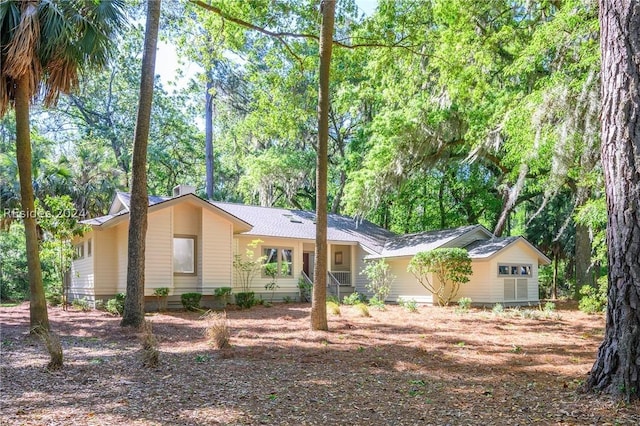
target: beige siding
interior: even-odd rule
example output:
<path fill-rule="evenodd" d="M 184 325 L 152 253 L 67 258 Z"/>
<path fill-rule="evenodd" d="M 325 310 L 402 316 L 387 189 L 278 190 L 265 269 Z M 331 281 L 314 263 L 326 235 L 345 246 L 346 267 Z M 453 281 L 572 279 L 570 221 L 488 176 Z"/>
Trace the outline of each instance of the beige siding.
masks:
<path fill-rule="evenodd" d="M 370 253 L 367 252 L 359 246 L 355 246 L 357 247 L 353 247 L 354 252 L 355 274 L 355 291 L 362 294 L 366 294 L 370 298 L 372 295 L 367 289 L 368 280 L 366 276 L 361 274 L 364 269 L 366 265 L 364 258 Z"/>
<path fill-rule="evenodd" d="M 117 273 L 118 281 L 116 293 L 126 293 L 126 282 L 128 259 L 128 221 L 115 226 L 116 240 L 116 244 L 118 252 L 118 269 Z"/>
<path fill-rule="evenodd" d="M 74 240 L 74 246 L 81 244 L 84 246 L 84 254 L 83 258 L 72 261 L 71 268 L 71 285 L 69 291 L 71 300 L 85 298 L 91 301 L 95 300 L 94 295 L 94 266 L 93 262 L 95 257 L 95 250 L 91 256 L 88 256 L 87 240 L 91 239 L 94 245 L 93 231 L 90 231 L 81 238 Z"/>
<path fill-rule="evenodd" d="M 112 228 L 94 232 L 94 243 L 95 293 L 96 299 L 104 299 L 112 296 L 117 293 L 119 267 L 118 256 L 117 230 Z"/>
<path fill-rule="evenodd" d="M 539 301 L 538 276 L 538 259 L 536 254 L 525 242 L 518 241 L 497 254 L 490 262 L 489 278 L 493 284 L 493 293 L 494 301 L 503 303 L 516 302 L 521 302 L 536 303 Z M 532 267 L 532 276 L 527 278 L 527 297 L 514 300 L 505 300 L 504 295 L 504 283 L 505 277 L 498 277 L 498 264 L 530 264 Z"/>
<path fill-rule="evenodd" d="M 209 211 L 203 210 L 202 215 L 202 237 L 200 240 L 201 251 L 202 279 L 202 290 L 203 294 L 212 294 L 214 288 L 221 287 L 231 287 L 233 283 L 233 270 L 232 266 L 233 260 L 233 228 L 231 222 L 224 219 Z"/>
<path fill-rule="evenodd" d="M 165 287 L 172 288 L 172 276 L 173 260 L 171 228 L 172 226 L 172 208 L 166 208 L 154 212 L 148 215 L 148 224 L 145 249 L 145 296 L 151 296 L 156 288 Z"/>
<path fill-rule="evenodd" d="M 297 294 L 298 290 L 298 280 L 301 274 L 303 263 L 303 242 L 299 240 L 280 238 L 270 238 L 262 237 L 262 241 L 254 251 L 256 258 L 262 256 L 263 248 L 272 247 L 293 249 L 293 264 L 292 268 L 293 274 L 293 278 L 279 278 L 277 282 L 279 287 L 275 292 L 276 295 L 281 294 Z M 253 281 L 251 291 L 270 296 L 270 292 L 265 289 L 265 284 L 269 283 L 271 279 L 260 273 L 258 273 Z M 239 253 L 244 255 L 248 246 L 256 237 L 249 238 L 241 236 L 235 236 L 238 246 Z M 242 291 L 235 273 L 234 274 L 234 292 L 238 292 Z"/>
<path fill-rule="evenodd" d="M 420 303 L 433 303 L 433 298 L 431 293 L 420 284 L 417 281 L 414 275 L 407 271 L 410 258 L 403 258 L 399 259 L 387 259 L 392 272 L 396 277 L 388 300 L 397 301 L 399 297 L 405 300 L 412 299 Z"/>
<path fill-rule="evenodd" d="M 170 277 L 172 276 L 174 290 L 171 294 L 181 294 L 191 292 L 202 292 L 201 282 L 202 272 L 202 262 L 201 219 L 201 208 L 189 203 L 176 204 L 172 209 L 173 213 L 173 221 L 172 219 L 173 230 L 169 233 L 171 260 L 170 264 L 171 268 Z M 196 266 L 197 274 L 193 276 L 181 275 L 173 275 L 173 235 L 192 235 L 197 237 L 196 245 L 197 257 Z"/>
<path fill-rule="evenodd" d="M 456 301 L 460 298 L 465 297 L 471 298 L 474 303 L 492 303 L 495 299 L 495 286 L 490 277 L 491 266 L 491 262 L 474 260 L 472 263 L 472 275 L 469 282 L 460 285 L 460 288 L 457 297 L 453 300 Z"/>

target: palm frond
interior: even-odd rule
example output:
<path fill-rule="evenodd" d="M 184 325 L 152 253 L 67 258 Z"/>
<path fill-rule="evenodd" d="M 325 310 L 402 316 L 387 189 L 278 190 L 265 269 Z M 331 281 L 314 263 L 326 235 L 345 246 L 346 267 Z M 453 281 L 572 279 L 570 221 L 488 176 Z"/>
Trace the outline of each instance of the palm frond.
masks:
<path fill-rule="evenodd" d="M 7 46 L 7 53 L 3 63 L 5 75 L 17 80 L 28 74 L 34 67 L 34 62 L 38 61 L 36 54 L 36 50 L 40 37 L 40 29 L 37 4 L 33 1 L 23 2 L 22 11 L 19 24 L 15 31 L 12 39 Z"/>

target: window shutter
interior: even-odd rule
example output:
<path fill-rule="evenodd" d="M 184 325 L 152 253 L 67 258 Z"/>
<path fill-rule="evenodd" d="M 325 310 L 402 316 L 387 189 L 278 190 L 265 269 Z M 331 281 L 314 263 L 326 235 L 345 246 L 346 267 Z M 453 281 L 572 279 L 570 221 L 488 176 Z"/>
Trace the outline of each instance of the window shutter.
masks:
<path fill-rule="evenodd" d="M 510 278 L 504 280 L 504 300 L 515 300 L 516 296 L 515 289 L 515 279 Z"/>

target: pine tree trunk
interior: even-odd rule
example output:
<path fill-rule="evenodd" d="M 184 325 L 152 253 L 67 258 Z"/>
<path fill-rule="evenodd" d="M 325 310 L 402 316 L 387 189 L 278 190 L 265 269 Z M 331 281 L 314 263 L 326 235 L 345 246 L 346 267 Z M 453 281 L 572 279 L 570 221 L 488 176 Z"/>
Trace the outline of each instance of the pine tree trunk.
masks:
<path fill-rule="evenodd" d="M 608 212 L 607 238 L 609 267 L 609 282 L 607 316 L 604 340 L 599 349 L 597 359 L 593 366 L 585 388 L 623 397 L 628 401 L 640 396 L 640 245 L 640 2 L 636 0 L 600 0 L 600 27 L 602 62 L 602 156 Z"/>
<path fill-rule="evenodd" d="M 327 172 L 328 165 L 329 93 L 330 71 L 335 11 L 335 0 L 323 0 L 321 4 L 322 20 L 319 49 L 320 54 L 318 114 L 318 142 L 316 184 L 316 242 L 314 280 L 311 315 L 311 330 L 328 330 L 326 307 L 327 269 Z"/>
<path fill-rule="evenodd" d="M 205 100 L 205 152 L 206 174 L 206 193 L 207 199 L 212 200 L 214 199 L 214 161 L 213 138 L 213 112 L 214 100 L 211 92 L 213 88 L 213 78 L 212 73 L 210 70 L 207 74 L 207 78 Z"/>
<path fill-rule="evenodd" d="M 48 331 L 50 329 L 46 302 L 42 278 L 41 266 L 39 256 L 39 244 L 36 223 L 36 215 L 32 177 L 32 159 L 29 116 L 30 100 L 28 88 L 28 77 L 24 77 L 16 82 L 15 103 L 16 137 L 16 152 L 19 175 L 22 213 L 24 217 L 23 221 L 25 230 L 28 275 L 30 290 L 30 326 L 32 330 L 40 327 Z"/>
<path fill-rule="evenodd" d="M 147 150 L 155 73 L 155 63 L 161 0 L 147 0 L 147 18 L 142 68 L 139 102 L 134 139 L 132 174 L 132 183 L 128 240 L 127 289 L 123 316 L 121 326 L 130 326 L 138 328 L 144 324 L 145 249 L 147 225 L 148 198 L 147 187 Z"/>

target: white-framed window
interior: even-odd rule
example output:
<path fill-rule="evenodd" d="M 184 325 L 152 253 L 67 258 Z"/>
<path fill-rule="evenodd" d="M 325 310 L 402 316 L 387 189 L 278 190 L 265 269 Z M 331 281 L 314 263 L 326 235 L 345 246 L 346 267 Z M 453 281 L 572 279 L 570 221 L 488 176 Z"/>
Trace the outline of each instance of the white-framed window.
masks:
<path fill-rule="evenodd" d="M 270 269 L 277 272 L 276 273 L 278 277 L 293 277 L 293 248 L 273 247 L 262 247 L 262 254 L 264 258 L 264 266 L 262 273 L 263 278 L 270 275 L 266 272 Z"/>
<path fill-rule="evenodd" d="M 196 236 L 186 235 L 174 235 L 173 242 L 173 270 L 175 275 L 196 275 Z"/>
<path fill-rule="evenodd" d="M 517 276 L 532 277 L 532 264 L 498 264 L 498 276 L 502 277 L 513 276 Z"/>
<path fill-rule="evenodd" d="M 76 244 L 74 247 L 74 258 L 75 260 L 79 260 L 84 258 L 84 242 L 83 242 Z"/>
<path fill-rule="evenodd" d="M 87 242 L 87 257 L 91 257 L 92 255 L 92 240 L 90 237 Z"/>

